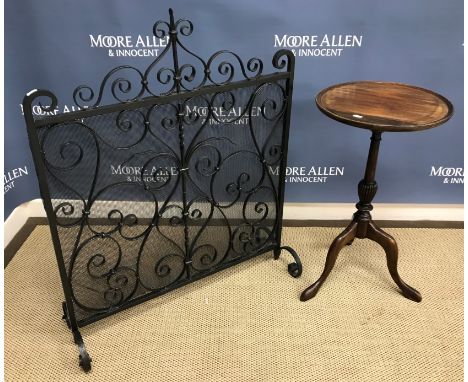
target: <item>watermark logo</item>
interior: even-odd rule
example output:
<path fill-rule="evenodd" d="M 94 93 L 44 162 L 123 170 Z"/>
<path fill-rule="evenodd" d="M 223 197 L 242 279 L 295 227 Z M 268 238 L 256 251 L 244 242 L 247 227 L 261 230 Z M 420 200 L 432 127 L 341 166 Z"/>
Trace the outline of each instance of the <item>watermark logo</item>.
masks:
<path fill-rule="evenodd" d="M 209 108 L 205 106 L 191 106 L 187 105 L 185 116 L 190 118 L 190 115 L 195 115 L 200 117 L 204 120 L 208 115 L 212 115 L 208 122 L 211 125 L 216 125 L 222 123 L 230 123 L 240 125 L 249 125 L 249 119 L 253 119 L 262 116 L 262 108 L 259 106 L 249 108 L 241 106 L 233 107 L 228 109 L 221 106 L 213 106 Z"/>
<path fill-rule="evenodd" d="M 349 49 L 362 47 L 363 40 L 363 36 L 351 34 L 347 35 L 338 34 L 310 35 L 290 35 L 286 34 L 280 35 L 274 34 L 274 48 L 287 48 L 291 50 L 296 57 L 334 57 L 341 56 L 345 50 Z"/>
<path fill-rule="evenodd" d="M 464 184 L 464 167 L 452 167 L 436 166 L 432 166 L 430 172 L 429 176 L 439 177 L 442 178 L 442 182 L 448 184 Z"/>
<path fill-rule="evenodd" d="M 43 110 L 40 105 L 33 105 L 32 108 L 32 114 L 36 116 L 48 116 L 57 115 L 63 113 L 73 112 L 76 111 L 81 110 L 81 108 L 77 106 L 73 105 L 64 105 L 60 107 L 57 106 L 56 108 L 52 110 L 46 111 Z M 24 115 L 23 105 L 19 104 L 21 110 L 21 114 Z"/>
<path fill-rule="evenodd" d="M 177 167 L 166 167 L 162 168 L 154 166 L 145 168 L 139 166 L 117 165 L 110 165 L 110 169 L 111 175 L 116 176 L 122 176 L 127 182 L 146 183 L 165 183 L 173 176 L 177 176 L 179 172 Z"/>
<path fill-rule="evenodd" d="M 15 168 L 5 173 L 4 174 L 4 194 L 5 194 L 14 188 L 16 184 L 16 180 L 21 177 L 25 175 L 29 175 L 28 172 L 27 166 L 23 166 L 25 167 L 21 167 Z"/>
<path fill-rule="evenodd" d="M 154 36 L 150 36 L 140 35 L 136 36 L 126 35 L 94 35 L 90 34 L 89 37 L 90 47 L 106 49 L 109 57 L 157 57 L 164 48 L 168 45 L 169 37 L 161 39 Z"/>
<path fill-rule="evenodd" d="M 344 166 L 308 166 L 295 166 L 291 167 L 286 167 L 286 183 L 326 183 L 330 177 L 340 176 L 344 176 Z M 271 168 L 270 169 L 271 174 L 277 176 L 279 173 L 279 167 Z"/>

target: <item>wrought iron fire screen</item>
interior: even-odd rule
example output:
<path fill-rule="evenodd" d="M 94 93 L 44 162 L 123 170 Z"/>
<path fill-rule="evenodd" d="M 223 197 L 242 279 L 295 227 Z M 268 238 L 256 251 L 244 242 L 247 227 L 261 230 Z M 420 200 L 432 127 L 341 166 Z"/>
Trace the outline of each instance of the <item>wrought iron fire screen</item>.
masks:
<path fill-rule="evenodd" d="M 255 57 L 245 63 L 235 53 L 225 50 L 214 53 L 206 62 L 184 45 L 183 38 L 192 34 L 193 24 L 185 19 L 175 21 L 171 9 L 169 22 L 159 21 L 153 27 L 154 36 L 167 44 L 159 56 L 143 71 L 131 66 L 120 66 L 108 72 L 96 93 L 90 86 L 80 86 L 73 92 L 73 100 L 80 110 L 63 114 L 46 114 L 57 108 L 57 97 L 47 90 L 36 90 L 25 96 L 23 103 L 29 138 L 43 201 L 47 214 L 65 296 L 64 317 L 80 350 L 80 366 L 88 372 L 91 362 L 78 328 L 267 251 L 273 251 L 276 260 L 282 249 L 288 250 L 296 260 L 287 267 L 290 274 L 298 278 L 302 271 L 300 260 L 292 248 L 281 246 L 282 216 L 294 63 L 294 57 L 290 51 L 282 50 L 273 55 L 273 73 L 265 75 L 263 62 Z M 33 115 L 33 104 L 40 108 L 45 116 Z"/>

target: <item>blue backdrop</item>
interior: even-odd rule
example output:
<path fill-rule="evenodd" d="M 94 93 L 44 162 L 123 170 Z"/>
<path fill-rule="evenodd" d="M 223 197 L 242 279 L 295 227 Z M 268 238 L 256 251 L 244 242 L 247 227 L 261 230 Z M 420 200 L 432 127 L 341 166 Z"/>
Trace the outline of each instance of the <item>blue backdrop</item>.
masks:
<path fill-rule="evenodd" d="M 168 18 L 168 8 L 172 7 L 177 18 L 189 18 L 195 26 L 189 46 L 203 58 L 220 49 L 231 49 L 245 59 L 255 56 L 269 62 L 276 49 L 291 48 L 296 55 L 296 73 L 292 113 L 286 194 L 286 202 L 355 202 L 356 186 L 363 173 L 370 135 L 368 131 L 354 128 L 332 121 L 320 113 L 315 106 L 314 97 L 323 88 L 339 82 L 359 80 L 374 80 L 404 82 L 428 88 L 440 93 L 452 101 L 455 111 L 453 118 L 442 127 L 418 133 L 384 133 L 377 178 L 380 186 L 375 202 L 418 203 L 463 203 L 463 1 L 426 0 L 379 2 L 367 0 L 290 1 L 276 0 L 257 2 L 248 0 L 226 1 L 184 1 L 158 2 L 147 0 L 132 1 L 118 0 L 113 1 L 5 0 L 5 170 L 4 175 L 5 217 L 20 203 L 40 197 L 21 109 L 22 98 L 30 89 L 41 88 L 52 90 L 59 98 L 58 113 L 73 109 L 72 91 L 82 83 L 98 85 L 103 77 L 111 68 L 123 64 L 146 68 L 161 47 L 151 39 L 154 21 Z M 115 47 L 114 42 L 120 39 L 125 46 Z"/>

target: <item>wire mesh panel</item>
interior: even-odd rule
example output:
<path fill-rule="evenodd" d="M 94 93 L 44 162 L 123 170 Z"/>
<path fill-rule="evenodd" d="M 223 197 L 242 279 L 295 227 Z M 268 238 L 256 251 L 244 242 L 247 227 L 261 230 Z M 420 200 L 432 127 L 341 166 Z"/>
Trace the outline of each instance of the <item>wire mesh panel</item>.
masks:
<path fill-rule="evenodd" d="M 143 71 L 127 65 L 114 68 L 104 77 L 98 91 L 87 85 L 78 86 L 73 93 L 74 102 L 81 110 L 65 114 L 35 118 L 32 112 L 34 102 L 45 112 L 56 109 L 57 97 L 47 90 L 37 90 L 26 95 L 23 104 L 29 139 L 45 209 L 47 213 L 65 297 L 64 318 L 71 329 L 80 351 L 80 366 L 89 372 L 91 361 L 78 328 L 133 305 L 176 288 L 264 252 L 273 251 L 276 259 L 283 248 L 291 253 L 295 261 L 288 266 L 289 274 L 299 277 L 303 268 L 293 248 L 281 246 L 281 227 L 294 61 L 292 53 L 284 50 L 277 52 L 272 61 L 274 73 L 263 75 L 263 61 L 253 57 L 245 64 L 235 53 L 225 50 L 214 53 L 206 62 L 189 50 L 178 37 L 192 34 L 193 24 L 185 19 L 175 21 L 171 10 L 169 23 L 160 20 L 153 26 L 154 35 L 169 42 L 161 54 Z M 162 63 L 172 56 L 169 64 Z"/>
<path fill-rule="evenodd" d="M 215 271 L 221 266 L 244 259 L 271 249 L 276 243 L 279 173 L 286 102 L 284 80 L 251 86 L 129 110 L 112 112 L 41 127 L 37 130 L 46 169 L 46 175 L 62 253 L 73 294 L 74 310 L 79 323 L 151 293 L 160 293 L 179 284 Z"/>

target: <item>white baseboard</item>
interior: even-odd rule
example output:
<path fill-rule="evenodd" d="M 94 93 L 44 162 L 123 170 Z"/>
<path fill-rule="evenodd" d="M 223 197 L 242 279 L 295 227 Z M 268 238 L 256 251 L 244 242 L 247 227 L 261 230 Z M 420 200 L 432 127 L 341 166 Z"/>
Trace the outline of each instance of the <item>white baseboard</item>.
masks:
<path fill-rule="evenodd" d="M 375 220 L 404 221 L 464 221 L 464 204 L 405 204 L 375 203 L 372 215 Z M 345 220 L 350 219 L 356 208 L 354 203 L 285 203 L 284 210 L 284 219 L 289 220 Z"/>
<path fill-rule="evenodd" d="M 464 221 L 464 204 L 396 204 L 376 203 L 372 212 L 374 220 L 411 221 Z M 350 219 L 355 209 L 354 203 L 285 203 L 283 216 L 285 220 L 345 220 Z M 24 203 L 17 207 L 13 211 L 4 223 L 4 247 L 6 247 L 25 224 L 29 218 L 46 217 L 41 199 L 36 199 L 31 201 Z"/>
<path fill-rule="evenodd" d="M 15 208 L 5 221 L 4 224 L 4 247 L 6 247 L 25 224 L 29 218 L 38 217 L 46 217 L 46 214 L 41 199 L 36 199 L 31 201 L 24 203 Z"/>

